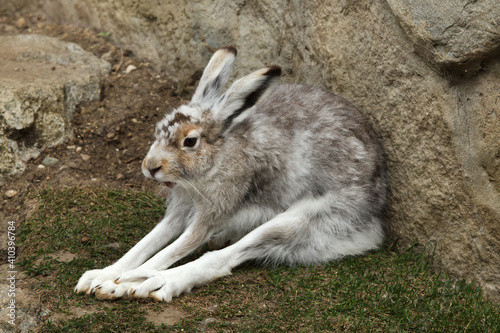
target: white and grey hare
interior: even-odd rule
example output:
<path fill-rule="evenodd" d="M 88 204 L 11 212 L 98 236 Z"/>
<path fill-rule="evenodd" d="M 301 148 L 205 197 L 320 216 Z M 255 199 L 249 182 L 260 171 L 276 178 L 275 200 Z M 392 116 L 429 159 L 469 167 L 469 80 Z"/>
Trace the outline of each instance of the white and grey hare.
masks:
<path fill-rule="evenodd" d="M 177 108 L 156 125 L 155 139 L 141 166 L 145 176 L 163 183 L 171 189 L 171 197 L 165 216 L 154 229 L 117 262 L 105 268 L 85 272 L 75 288 L 76 292 L 95 293 L 99 298 L 146 297 L 167 301 L 197 286 L 229 274 L 234 267 L 248 260 L 255 259 L 273 263 L 300 264 L 317 264 L 351 255 L 357 255 L 379 247 L 384 239 L 381 217 L 386 198 L 386 177 L 381 146 L 364 117 L 352 104 L 335 94 L 313 87 L 295 84 L 272 85 L 279 79 L 281 68 L 274 66 L 256 71 L 234 82 L 226 92 L 221 94 L 229 78 L 237 52 L 232 46 L 217 50 L 211 59 L 189 104 Z M 169 267 L 207 242 L 212 250 L 196 260 L 174 268 Z"/>

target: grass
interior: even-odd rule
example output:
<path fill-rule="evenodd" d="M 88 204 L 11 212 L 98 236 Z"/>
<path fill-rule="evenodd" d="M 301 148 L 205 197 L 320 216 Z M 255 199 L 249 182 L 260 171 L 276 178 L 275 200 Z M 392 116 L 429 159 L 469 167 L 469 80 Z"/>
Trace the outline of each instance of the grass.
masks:
<path fill-rule="evenodd" d="M 162 216 L 165 208 L 162 200 L 150 194 L 98 189 L 75 188 L 58 191 L 46 190 L 31 195 L 40 205 L 38 213 L 21 226 L 18 234 L 21 257 L 19 263 L 30 276 L 31 287 L 38 292 L 44 304 L 53 311 L 38 327 L 39 332 L 145 332 L 182 331 L 295 332 L 329 331 L 340 332 L 500 332 L 500 307 L 483 299 L 479 289 L 463 281 L 454 281 L 432 272 L 429 257 L 424 253 L 418 254 L 411 248 L 399 254 L 383 249 L 363 257 L 354 257 L 316 267 L 262 267 L 252 262 L 243 265 L 228 276 L 180 297 L 169 303 L 160 303 L 148 300 L 99 301 L 92 296 L 73 294 L 73 288 L 81 274 L 87 269 L 101 268 L 113 262 L 149 231 Z M 161 318 L 174 311 L 180 312 L 184 315 L 171 325 L 163 323 Z M 77 255 L 70 261 L 61 260 L 57 253 L 68 252 Z M 198 253 L 183 261 L 192 260 Z M 88 314 L 80 315 L 85 309 Z M 153 321 L 146 319 L 158 317 Z"/>
<path fill-rule="evenodd" d="M 106 38 L 110 36 L 112 34 L 109 32 L 100 32 L 96 35 L 99 37 Z"/>

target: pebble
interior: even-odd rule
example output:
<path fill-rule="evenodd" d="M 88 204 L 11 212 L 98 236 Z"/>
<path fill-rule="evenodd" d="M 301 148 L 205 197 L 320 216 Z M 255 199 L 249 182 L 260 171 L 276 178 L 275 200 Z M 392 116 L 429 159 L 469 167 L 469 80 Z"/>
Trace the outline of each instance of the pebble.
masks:
<path fill-rule="evenodd" d="M 128 65 L 125 71 L 126 74 L 128 74 L 133 71 L 137 69 L 137 67 L 133 65 Z"/>
<path fill-rule="evenodd" d="M 16 196 L 18 193 L 18 191 L 14 190 L 9 190 L 5 192 L 5 196 L 8 198 L 12 198 Z"/>
<path fill-rule="evenodd" d="M 75 151 L 77 152 L 75 153 L 80 153 L 82 151 L 82 147 L 77 147 Z"/>
<path fill-rule="evenodd" d="M 88 161 L 91 157 L 90 155 L 84 154 L 80 154 L 80 155 L 84 161 Z"/>
<path fill-rule="evenodd" d="M 124 178 L 124 175 L 120 173 L 116 175 L 116 180 L 120 180 L 120 179 Z"/>
<path fill-rule="evenodd" d="M 55 158 L 47 156 L 43 159 L 42 164 L 45 166 L 53 166 L 55 165 L 60 161 L 56 158 Z"/>
<path fill-rule="evenodd" d="M 37 167 L 37 168 L 43 170 L 41 169 L 45 169 L 45 166 L 43 164 L 39 164 Z"/>
<path fill-rule="evenodd" d="M 15 26 L 16 24 L 17 28 L 22 29 L 26 28 L 27 26 L 26 20 L 24 18 L 20 18 L 16 21 Z"/>

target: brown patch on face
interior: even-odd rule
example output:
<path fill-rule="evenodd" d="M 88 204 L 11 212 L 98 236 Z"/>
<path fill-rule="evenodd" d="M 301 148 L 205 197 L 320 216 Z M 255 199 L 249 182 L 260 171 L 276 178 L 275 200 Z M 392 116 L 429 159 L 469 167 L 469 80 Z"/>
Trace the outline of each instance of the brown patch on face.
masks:
<path fill-rule="evenodd" d="M 162 172 L 167 173 L 168 173 L 169 169 L 169 161 L 165 159 L 161 159 L 160 161 L 160 165 L 162 170 Z"/>
<path fill-rule="evenodd" d="M 192 152 L 188 152 L 182 149 L 184 140 L 191 131 L 199 129 L 199 127 L 197 124 L 189 123 L 181 123 L 177 129 L 175 134 L 173 144 L 178 148 L 173 150 L 175 154 L 175 160 L 178 166 L 182 171 L 177 170 L 177 172 L 182 174 L 186 172 L 189 174 L 196 169 L 196 164 L 197 160 L 193 155 L 192 157 Z M 200 151 L 196 151 L 197 155 Z"/>
<path fill-rule="evenodd" d="M 182 147 L 182 145 L 183 141 L 188 134 L 193 130 L 199 129 L 199 126 L 195 124 L 191 123 L 184 123 L 186 124 L 181 124 L 177 130 L 176 141 L 177 147 Z"/>
<path fill-rule="evenodd" d="M 164 174 L 172 176 L 176 178 L 180 176 L 179 170 L 176 170 L 178 169 L 174 166 L 173 168 L 171 161 L 170 161 L 166 159 L 163 159 L 160 161 L 161 165 L 161 169 Z M 178 160 L 179 156 L 177 152 L 176 151 L 176 155 L 175 159 Z"/>

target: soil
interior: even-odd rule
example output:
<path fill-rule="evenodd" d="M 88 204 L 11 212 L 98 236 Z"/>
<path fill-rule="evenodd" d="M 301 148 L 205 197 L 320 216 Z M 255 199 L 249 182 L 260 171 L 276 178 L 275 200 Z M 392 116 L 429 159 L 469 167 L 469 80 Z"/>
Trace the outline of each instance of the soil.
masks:
<path fill-rule="evenodd" d="M 155 70 L 146 59 L 138 59 L 131 51 L 117 47 L 106 34 L 70 25 L 58 25 L 47 22 L 41 17 L 32 15 L 24 16 L 4 16 L 0 14 L 0 34 L 41 34 L 76 43 L 93 54 L 110 62 L 113 68 L 111 73 L 103 80 L 100 100 L 77 106 L 72 122 L 73 130 L 62 144 L 42 149 L 42 153 L 35 159 L 30 161 L 23 175 L 0 187 L 0 219 L 23 221 L 28 210 L 25 206 L 24 197 L 27 192 L 45 188 L 54 188 L 78 186 L 95 186 L 162 193 L 159 185 L 145 178 L 141 171 L 141 162 L 153 140 L 154 124 L 169 111 L 183 102 L 182 96 L 189 97 L 189 88 L 178 95 L 176 84 L 163 73 Z M 56 165 L 48 167 L 41 165 L 45 157 L 52 157 L 58 160 Z M 18 193 L 14 197 L 8 198 L 5 192 L 13 190 Z M 136 69 L 126 73 L 128 67 L 134 65 Z"/>

